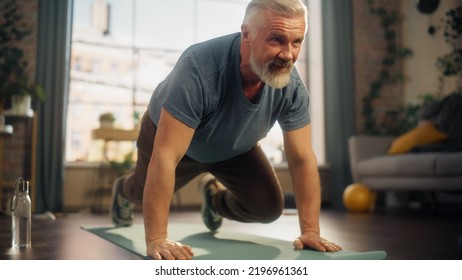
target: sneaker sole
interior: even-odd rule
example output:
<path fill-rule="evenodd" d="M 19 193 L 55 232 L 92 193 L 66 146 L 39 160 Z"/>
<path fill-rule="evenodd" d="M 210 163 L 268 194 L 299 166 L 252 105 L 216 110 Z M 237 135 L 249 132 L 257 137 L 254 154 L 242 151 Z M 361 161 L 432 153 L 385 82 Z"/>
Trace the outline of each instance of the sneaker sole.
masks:
<path fill-rule="evenodd" d="M 117 194 L 120 182 L 121 180 L 122 182 L 123 178 L 117 178 L 112 189 L 112 195 L 110 212 L 110 216 L 114 226 L 119 227 L 128 227 L 132 225 L 133 224 L 133 220 L 127 220 L 119 219 L 114 210 L 115 206 L 114 206 L 117 202 Z"/>
<path fill-rule="evenodd" d="M 211 175 L 205 175 L 205 176 L 201 178 L 198 185 L 202 195 L 203 200 L 201 208 L 201 216 L 203 221 L 205 225 L 210 231 L 214 232 L 218 230 L 221 227 L 222 223 L 222 217 L 219 222 L 214 223 L 214 226 L 210 225 L 203 216 L 210 216 L 208 215 L 204 215 L 204 214 L 209 207 L 208 206 L 207 199 L 208 197 L 207 190 L 210 185 L 215 183 L 218 181 Z"/>

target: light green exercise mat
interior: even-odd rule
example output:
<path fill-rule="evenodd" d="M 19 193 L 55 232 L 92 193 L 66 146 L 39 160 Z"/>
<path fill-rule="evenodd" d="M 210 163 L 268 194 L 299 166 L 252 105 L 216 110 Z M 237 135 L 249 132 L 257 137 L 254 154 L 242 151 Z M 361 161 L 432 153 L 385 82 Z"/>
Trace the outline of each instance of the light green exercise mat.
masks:
<path fill-rule="evenodd" d="M 386 252 L 382 251 L 356 252 L 344 250 L 333 253 L 320 252 L 312 250 L 294 250 L 291 241 L 277 239 L 234 231 L 225 230 L 214 233 L 207 231 L 203 225 L 195 224 L 177 223 L 169 224 L 169 238 L 189 245 L 193 248 L 195 254 L 194 259 L 199 260 L 290 260 L 378 260 L 386 258 Z M 83 227 L 83 228 L 132 252 L 145 258 L 148 258 L 145 253 L 146 249 L 144 235 L 144 228 L 142 224 L 137 224 L 130 227 L 123 227 L 119 228 L 111 227 Z"/>

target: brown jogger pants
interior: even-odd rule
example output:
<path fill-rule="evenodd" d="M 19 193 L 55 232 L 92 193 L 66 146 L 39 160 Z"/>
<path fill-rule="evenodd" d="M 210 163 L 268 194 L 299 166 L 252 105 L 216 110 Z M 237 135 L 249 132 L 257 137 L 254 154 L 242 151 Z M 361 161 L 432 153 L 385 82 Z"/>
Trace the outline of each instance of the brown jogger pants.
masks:
<path fill-rule="evenodd" d="M 242 222 L 260 222 L 265 223 L 273 221 L 281 215 L 284 203 L 282 191 L 274 170 L 260 147 L 257 145 L 247 152 L 225 161 L 214 163 L 200 163 L 186 156 L 179 162 L 176 170 L 175 191 L 180 189 L 197 176 L 205 172 L 211 173 L 220 183 L 226 187 L 226 191 L 219 192 L 215 198 L 215 204 L 220 215 L 229 219 Z M 156 127 L 146 112 L 142 119 L 140 134 L 137 141 L 138 157 L 134 173 L 126 177 L 123 190 L 126 197 L 133 202 L 141 203 L 147 170 L 151 155 L 156 131 Z"/>

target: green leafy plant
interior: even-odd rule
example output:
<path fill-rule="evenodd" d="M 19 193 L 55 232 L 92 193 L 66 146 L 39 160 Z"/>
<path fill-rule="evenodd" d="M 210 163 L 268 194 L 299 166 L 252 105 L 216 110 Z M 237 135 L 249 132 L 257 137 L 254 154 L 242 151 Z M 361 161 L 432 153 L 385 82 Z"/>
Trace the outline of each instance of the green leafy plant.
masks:
<path fill-rule="evenodd" d="M 45 100 L 43 88 L 35 83 L 30 81 L 26 69 L 28 65 L 24 58 L 24 51 L 16 45 L 27 36 L 31 34 L 31 31 L 25 28 L 24 24 L 21 24 L 22 15 L 20 14 L 16 5 L 16 0 L 11 0 L 5 2 L 1 9 L 0 26 L 0 104 L 3 103 L 14 95 L 30 95 L 37 98 L 41 101 Z"/>
<path fill-rule="evenodd" d="M 416 104 L 408 104 L 401 110 L 397 127 L 393 134 L 398 135 L 405 133 L 412 129 L 416 127 L 421 119 L 421 115 L 423 108 L 424 108 L 438 99 L 434 95 L 429 93 L 420 97 L 420 102 Z"/>
<path fill-rule="evenodd" d="M 105 121 L 114 122 L 115 120 L 115 119 L 114 115 L 110 112 L 108 112 L 101 114 L 99 117 L 99 121 L 102 122 L 100 121 Z"/>
<path fill-rule="evenodd" d="M 460 75 L 462 74 L 462 45 L 461 41 L 462 29 L 462 5 L 447 11 L 442 19 L 443 31 L 444 31 L 443 35 L 446 43 L 450 45 L 452 49 L 449 53 L 443 55 L 437 58 L 436 64 L 443 77 L 446 77 Z M 459 83 L 458 91 L 462 90 Z"/>
<path fill-rule="evenodd" d="M 462 5 L 448 10 L 441 20 L 441 27 L 443 31 L 443 35 L 445 42 L 451 46 L 452 50 L 448 53 L 436 58 L 436 65 L 441 74 L 438 78 L 439 88 L 435 94 L 428 93 L 420 97 L 420 102 L 416 104 L 409 104 L 404 107 L 400 113 L 396 134 L 402 134 L 416 127 L 421 118 L 422 109 L 434 102 L 442 98 L 444 79 L 446 77 L 458 75 L 462 74 L 462 45 L 460 41 L 460 37 L 462 33 Z M 457 90 L 460 92 L 460 88 Z"/>
<path fill-rule="evenodd" d="M 397 30 L 400 19 L 396 11 L 387 9 L 377 4 L 372 0 L 368 0 L 371 14 L 375 16 L 379 17 L 383 30 L 383 34 L 386 44 L 386 52 L 382 62 L 378 77 L 371 82 L 367 95 L 363 97 L 363 107 L 362 112 L 364 119 L 364 127 L 365 133 L 374 135 L 377 134 L 389 133 L 389 131 L 383 131 L 377 123 L 374 111 L 374 101 L 381 97 L 383 86 L 399 83 L 404 80 L 402 73 L 394 67 L 398 61 L 409 57 L 413 54 L 411 49 L 399 46 L 397 42 Z"/>
<path fill-rule="evenodd" d="M 140 125 L 141 118 L 141 114 L 137 111 L 134 111 L 132 115 L 133 117 L 134 125 L 135 127 Z"/>
<path fill-rule="evenodd" d="M 133 152 L 130 152 L 124 156 L 124 160 L 122 162 L 114 161 L 109 161 L 109 168 L 115 172 L 117 176 L 120 176 L 125 174 L 131 170 L 132 170 L 134 163 L 133 156 Z"/>

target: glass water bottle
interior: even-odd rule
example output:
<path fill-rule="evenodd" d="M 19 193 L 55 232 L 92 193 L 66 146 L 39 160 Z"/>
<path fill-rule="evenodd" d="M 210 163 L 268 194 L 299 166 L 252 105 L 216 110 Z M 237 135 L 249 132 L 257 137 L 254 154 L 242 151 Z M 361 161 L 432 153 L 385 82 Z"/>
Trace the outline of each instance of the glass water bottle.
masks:
<path fill-rule="evenodd" d="M 11 205 L 12 219 L 12 247 L 27 247 L 31 246 L 31 201 L 29 195 L 29 182 L 20 178 L 15 181 L 14 186 L 14 193 Z"/>

